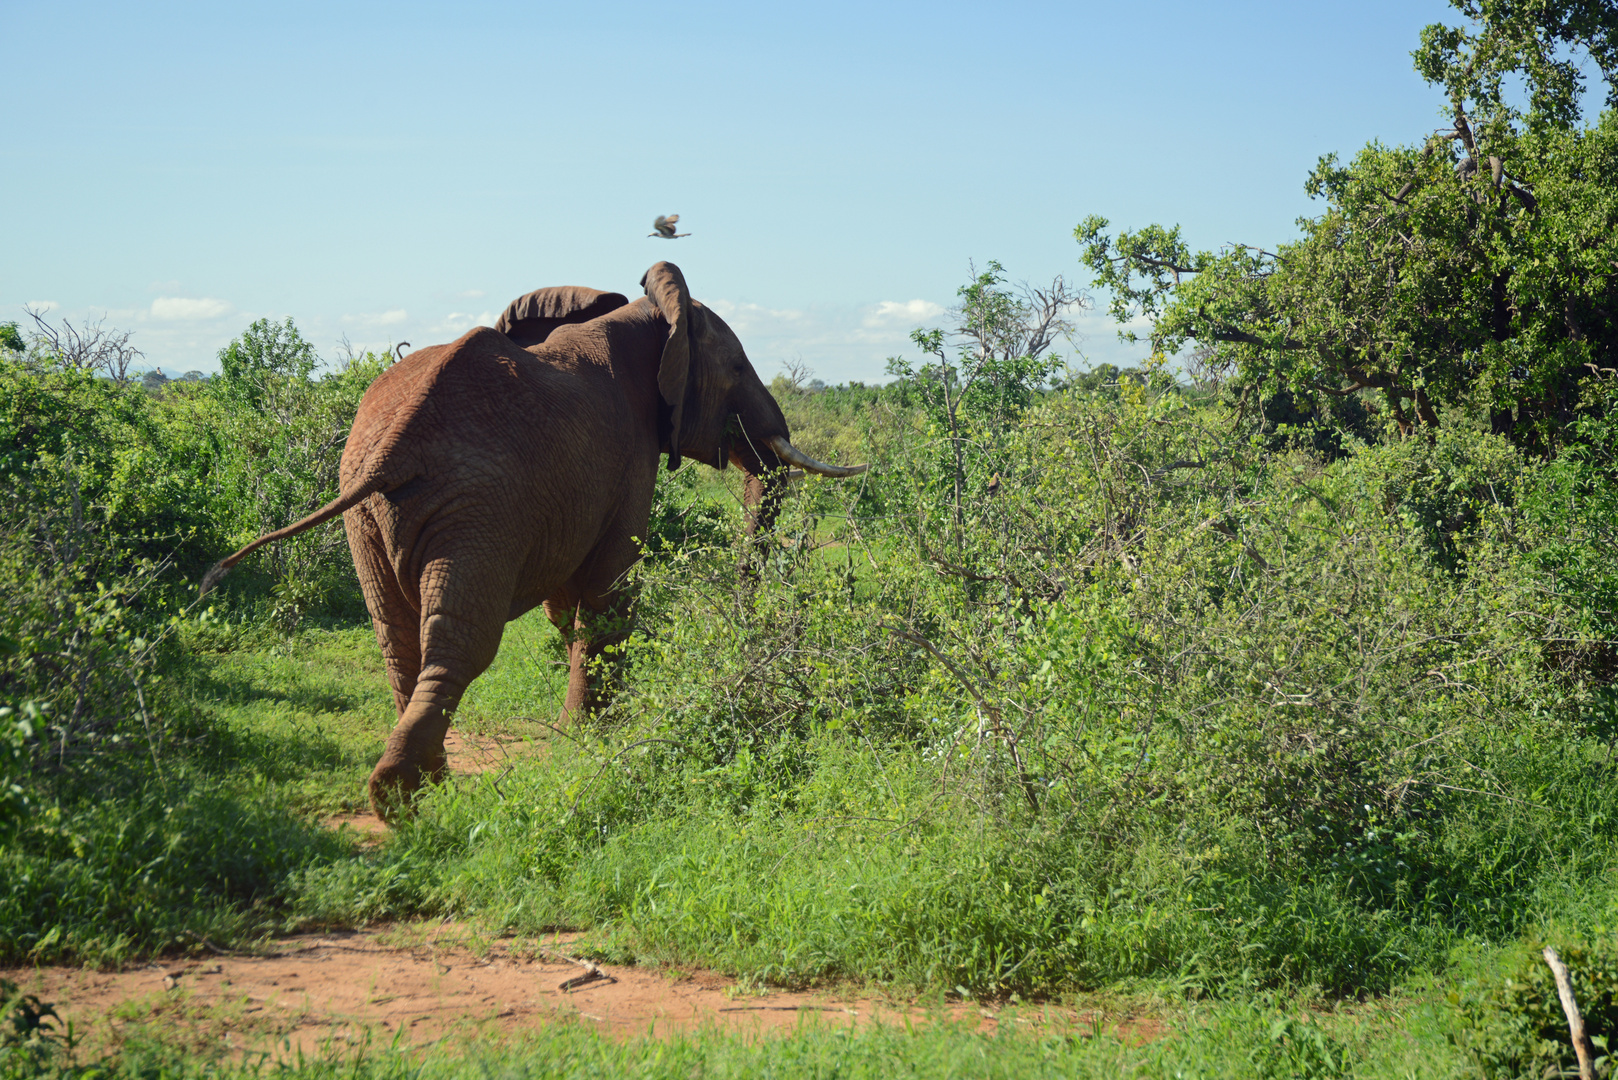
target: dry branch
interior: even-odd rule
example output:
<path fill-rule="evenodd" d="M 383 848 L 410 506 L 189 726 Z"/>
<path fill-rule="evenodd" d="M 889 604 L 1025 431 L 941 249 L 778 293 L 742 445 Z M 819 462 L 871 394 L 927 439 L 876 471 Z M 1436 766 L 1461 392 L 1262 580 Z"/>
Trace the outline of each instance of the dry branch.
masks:
<path fill-rule="evenodd" d="M 1593 1053 L 1594 1048 L 1587 1034 L 1573 994 L 1569 972 L 1555 948 L 1546 945 L 1543 955 L 1553 974 L 1561 1005 L 1568 1022 L 1572 1043 L 1577 1056 L 1580 1080 L 1594 1080 Z"/>

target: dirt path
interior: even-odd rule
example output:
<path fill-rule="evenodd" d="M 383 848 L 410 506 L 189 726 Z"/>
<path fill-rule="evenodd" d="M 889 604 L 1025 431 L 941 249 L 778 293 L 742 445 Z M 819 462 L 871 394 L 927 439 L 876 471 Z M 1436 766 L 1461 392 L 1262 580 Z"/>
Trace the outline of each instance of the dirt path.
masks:
<path fill-rule="evenodd" d="M 929 1023 L 941 1017 L 991 1033 L 1003 1024 L 1091 1032 L 1096 1018 L 1067 1008 L 1033 1007 L 1000 1010 L 963 1002 L 930 1007 L 864 996 L 751 990 L 710 972 L 599 965 L 593 970 L 569 959 L 576 936 L 560 935 L 540 941 L 482 940 L 464 927 L 447 924 L 416 924 L 385 929 L 297 936 L 278 941 L 263 955 L 221 955 L 158 963 L 112 973 L 60 968 L 0 970 L 1 975 L 56 1006 L 63 1018 L 73 1022 L 86 1054 L 108 1053 L 137 1038 L 159 1040 L 194 1053 L 317 1053 L 330 1044 L 391 1044 L 395 1039 L 412 1046 L 508 1037 L 544 1025 L 581 1022 L 616 1037 L 661 1036 L 702 1027 L 762 1035 L 808 1022 L 843 1026 L 873 1022 Z M 1151 1039 L 1165 1030 L 1160 1022 L 1119 1016 L 1103 1026 L 1131 1039 Z"/>
<path fill-rule="evenodd" d="M 203 958 L 163 961 L 109 973 L 70 968 L 0 968 L 0 976 L 55 1006 L 64 1021 L 72 1021 L 86 1061 L 135 1041 L 160 1043 L 195 1054 L 315 1054 L 332 1045 L 404 1043 L 412 1047 L 502 1038 L 556 1023 L 584 1023 L 615 1037 L 662 1036 L 702 1027 L 754 1034 L 784 1031 L 802 1024 L 928 1023 L 941 1018 L 991 1033 L 1004 1024 L 1090 1033 L 1100 1026 L 1132 1040 L 1153 1039 L 1167 1030 L 1161 1021 L 1130 1016 L 1105 1017 L 1068 1008 L 1032 1006 L 1001 1010 L 964 1001 L 932 1007 L 863 995 L 760 991 L 711 972 L 578 963 L 573 957 L 578 935 L 562 934 L 539 940 L 489 939 L 462 925 L 432 923 L 289 937 L 252 956 L 216 950 Z M 446 742 L 453 773 L 472 774 L 505 767 L 514 755 L 534 750 L 524 739 L 472 735 L 452 730 Z M 366 812 L 333 816 L 326 824 L 359 832 L 363 843 L 380 843 L 388 830 L 383 822 Z"/>

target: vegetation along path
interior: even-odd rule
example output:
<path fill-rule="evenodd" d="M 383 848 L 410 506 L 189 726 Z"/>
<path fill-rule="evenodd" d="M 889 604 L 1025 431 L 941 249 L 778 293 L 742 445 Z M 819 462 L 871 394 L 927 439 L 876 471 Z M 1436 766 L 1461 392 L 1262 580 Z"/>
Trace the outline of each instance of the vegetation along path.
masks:
<path fill-rule="evenodd" d="M 1444 95 L 1443 127 L 1424 142 L 1323 159 L 1308 181 L 1322 209 L 1283 244 L 1199 252 L 1175 228 L 1084 218 L 1073 249 L 1120 320 L 1150 324 L 1135 369 L 1091 368 L 1057 354 L 1070 316 L 1089 300 L 1065 281 L 1020 288 L 988 261 L 880 385 L 824 386 L 789 372 L 770 384 L 796 446 L 819 460 L 871 462 L 860 477 L 792 483 L 769 530 L 747 538 L 738 470 L 660 469 L 640 558 L 622 584 L 633 624 L 610 668 L 611 704 L 559 725 L 569 645 L 537 610 L 504 626 L 498 656 L 456 706 L 448 782 L 427 784 L 393 829 L 369 820 L 365 785 L 396 717 L 343 532 L 335 521 L 260 550 L 200 603 L 195 584 L 220 556 L 329 502 L 358 400 L 390 358 L 352 355 L 326 371 L 291 322 L 257 321 L 221 353 L 218 379 L 140 386 L 46 335 L 0 324 L 0 773 L 0 1080 L 87 1065 L 142 1078 L 252 1065 L 235 1048 L 277 1044 L 296 1070 L 330 1072 L 327 1045 L 359 1076 L 542 1075 L 1018 1076 L 1476 1077 L 1572 1075 L 1580 1065 L 1545 949 L 1565 962 L 1598 1075 L 1611 1080 L 1618 1023 L 1618 174 L 1618 19 L 1610 0 L 1527 4 L 1459 4 L 1461 26 L 1427 28 L 1413 58 Z M 460 1048 L 426 1062 L 387 1051 L 394 1042 Z M 76 1018 L 73 1049 L 48 1006 Z"/>

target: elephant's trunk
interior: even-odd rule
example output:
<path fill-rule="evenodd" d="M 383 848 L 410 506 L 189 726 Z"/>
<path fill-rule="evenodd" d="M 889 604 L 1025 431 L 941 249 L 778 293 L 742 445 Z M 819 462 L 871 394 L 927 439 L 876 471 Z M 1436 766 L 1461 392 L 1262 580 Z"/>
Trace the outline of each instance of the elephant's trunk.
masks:
<path fill-rule="evenodd" d="M 790 471 L 767 446 L 756 446 L 747 440 L 738 440 L 730 445 L 730 460 L 745 473 L 743 500 L 745 534 L 750 538 L 770 531 L 780 510 Z"/>
<path fill-rule="evenodd" d="M 807 471 L 830 477 L 843 478 L 859 475 L 867 470 L 868 465 L 841 467 L 821 462 L 811 457 L 795 447 L 783 436 L 773 436 L 767 442 L 781 460 L 797 466 Z"/>

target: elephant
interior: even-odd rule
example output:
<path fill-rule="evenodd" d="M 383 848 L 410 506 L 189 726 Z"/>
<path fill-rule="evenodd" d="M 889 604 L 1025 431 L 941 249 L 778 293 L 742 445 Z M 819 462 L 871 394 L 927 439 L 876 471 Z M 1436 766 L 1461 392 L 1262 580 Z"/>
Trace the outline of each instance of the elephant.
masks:
<path fill-rule="evenodd" d="M 470 682 L 494 661 L 505 623 L 540 605 L 570 643 L 564 722 L 603 707 L 606 690 L 596 663 L 607 648 L 625 639 L 630 596 L 622 584 L 646 535 L 660 458 L 673 470 L 687 457 L 722 470 L 732 461 L 746 473 L 747 532 L 770 525 L 790 466 L 830 476 L 851 476 L 866 468 L 827 466 L 792 446 L 786 420 L 733 333 L 715 311 L 692 299 L 682 273 L 673 263 L 658 262 L 641 278 L 645 296 L 631 303 L 621 294 L 576 287 L 541 289 L 511 303 L 493 328 L 477 327 L 454 342 L 412 351 L 377 377 L 362 398 L 341 460 L 339 497 L 300 521 L 256 539 L 214 566 L 202 591 L 255 549 L 342 514 L 356 570 L 385 664 L 398 719 L 369 781 L 369 796 L 380 817 L 395 822 L 419 787 L 446 775 L 445 738 L 453 712 Z"/>

